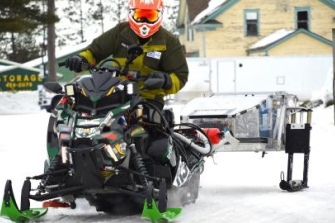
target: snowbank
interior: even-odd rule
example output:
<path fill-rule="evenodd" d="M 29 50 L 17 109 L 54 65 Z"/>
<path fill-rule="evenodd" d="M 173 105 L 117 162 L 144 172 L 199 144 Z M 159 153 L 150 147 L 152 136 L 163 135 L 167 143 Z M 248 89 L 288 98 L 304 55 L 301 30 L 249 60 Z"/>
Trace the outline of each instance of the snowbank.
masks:
<path fill-rule="evenodd" d="M 21 92 L 0 92 L 0 115 L 16 114 L 20 114 L 35 113 L 40 111 L 40 108 L 38 104 L 38 91 L 33 91 L 31 92 L 27 91 L 23 91 Z"/>

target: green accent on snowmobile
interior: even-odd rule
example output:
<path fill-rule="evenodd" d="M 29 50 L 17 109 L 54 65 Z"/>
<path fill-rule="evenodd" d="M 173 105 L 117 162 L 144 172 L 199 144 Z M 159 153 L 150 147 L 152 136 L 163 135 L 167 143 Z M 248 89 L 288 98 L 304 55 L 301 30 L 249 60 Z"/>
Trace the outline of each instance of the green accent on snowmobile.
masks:
<path fill-rule="evenodd" d="M 183 208 L 167 208 L 167 210 L 166 211 L 161 213 L 158 209 L 156 204 L 155 201 L 152 201 L 151 205 L 147 202 L 147 198 L 144 203 L 144 206 L 141 217 L 144 219 L 150 220 L 152 223 L 167 222 L 171 222 L 177 219 L 181 213 L 182 209 Z"/>
<path fill-rule="evenodd" d="M 53 147 L 49 144 L 47 144 L 47 151 L 50 162 L 58 153 L 59 151 L 59 148 L 57 147 Z"/>
<path fill-rule="evenodd" d="M 31 220 L 39 218 L 47 213 L 48 209 L 46 208 L 32 208 L 28 210 L 22 212 L 17 209 L 13 204 L 12 198 L 10 201 L 11 203 L 8 208 L 5 203 L 6 202 L 3 202 L 1 210 L 1 217 L 6 218 L 14 222 L 24 222 L 28 220 Z"/>
<path fill-rule="evenodd" d="M 32 208 L 27 210 L 21 211 L 18 208 L 14 197 L 10 179 L 8 180 L 5 187 L 4 196 L 1 209 L 0 216 L 15 222 L 24 222 L 27 220 L 31 220 L 39 218 L 47 213 L 48 209 L 46 208 Z"/>
<path fill-rule="evenodd" d="M 93 97 L 95 96 L 91 96 L 90 99 L 92 102 L 97 102 L 100 98 L 101 100 L 101 98 L 103 94 L 102 92 L 100 95 Z"/>

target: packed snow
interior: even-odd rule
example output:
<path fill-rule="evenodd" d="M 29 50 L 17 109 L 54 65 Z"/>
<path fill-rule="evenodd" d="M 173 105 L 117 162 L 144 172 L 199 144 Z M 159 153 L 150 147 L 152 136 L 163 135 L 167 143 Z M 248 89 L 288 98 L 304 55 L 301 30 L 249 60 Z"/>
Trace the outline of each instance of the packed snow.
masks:
<path fill-rule="evenodd" d="M 334 175 L 335 167 L 334 156 L 335 158 L 334 142 L 335 128 L 333 118 L 334 110 L 333 106 L 326 108 L 321 106 L 313 110 L 311 137 L 311 149 L 308 188 L 301 191 L 292 193 L 283 191 L 279 188 L 281 170 L 286 173 L 287 165 L 287 154 L 283 152 L 269 152 L 263 159 L 261 153 L 249 152 L 227 152 L 216 154 L 213 161 L 211 157 L 206 160 L 205 169 L 201 177 L 199 197 L 196 203 L 185 206 L 182 215 L 176 222 L 180 223 L 213 222 L 242 223 L 301 223 L 328 223 L 335 222 L 335 179 Z M 0 133 L 1 137 L 0 144 L 0 187 L 4 187 L 6 180 L 11 178 L 16 199 L 19 205 L 22 184 L 26 176 L 33 176 L 43 172 L 43 163 L 47 156 L 45 147 L 46 143 L 46 131 L 49 114 L 45 110 L 40 110 L 37 104 L 37 93 L 23 93 L 0 93 Z M 98 212 L 84 200 L 78 200 L 76 210 L 64 209 L 50 209 L 47 215 L 35 222 L 147 222 L 138 215 L 132 216 L 113 216 Z M 294 156 L 294 164 L 293 179 L 302 179 L 302 155 L 298 154 Z M 41 202 L 31 201 L 31 207 L 41 207 Z M 5 219 L 0 219 L 1 223 L 10 222 Z M 0 189 L 0 196 L 3 197 L 3 189 Z"/>

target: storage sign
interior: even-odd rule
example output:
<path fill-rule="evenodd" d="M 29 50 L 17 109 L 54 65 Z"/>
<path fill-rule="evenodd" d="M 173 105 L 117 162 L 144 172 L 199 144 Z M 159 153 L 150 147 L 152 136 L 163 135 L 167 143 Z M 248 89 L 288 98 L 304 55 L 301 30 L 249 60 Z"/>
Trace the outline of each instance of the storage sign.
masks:
<path fill-rule="evenodd" d="M 37 86 L 41 84 L 43 80 L 42 79 L 39 75 L 39 70 L 37 69 L 28 69 L 20 67 L 12 67 L 9 69 L 4 70 L 0 71 L 0 91 L 28 91 L 37 90 Z"/>

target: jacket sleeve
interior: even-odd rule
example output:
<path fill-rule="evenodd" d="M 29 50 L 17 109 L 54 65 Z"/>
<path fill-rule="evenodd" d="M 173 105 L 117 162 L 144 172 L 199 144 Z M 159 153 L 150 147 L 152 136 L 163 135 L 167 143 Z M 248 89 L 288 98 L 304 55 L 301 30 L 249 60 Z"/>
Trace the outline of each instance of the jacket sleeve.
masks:
<path fill-rule="evenodd" d="M 161 62 L 162 70 L 170 74 L 170 76 L 172 80 L 172 87 L 169 89 L 165 90 L 166 95 L 167 94 L 174 94 L 180 91 L 185 85 L 188 80 L 188 76 L 189 72 L 187 63 L 184 51 L 182 47 L 182 46 L 177 38 L 171 35 L 167 40 L 167 47 L 166 51 L 163 55 L 163 59 Z"/>
<path fill-rule="evenodd" d="M 118 42 L 119 34 L 118 36 L 119 30 L 119 25 L 118 25 L 104 33 L 93 40 L 91 44 L 82 52 L 78 55 L 80 55 L 86 58 L 90 64 L 94 64 L 95 65 L 115 52 L 115 43 Z"/>

